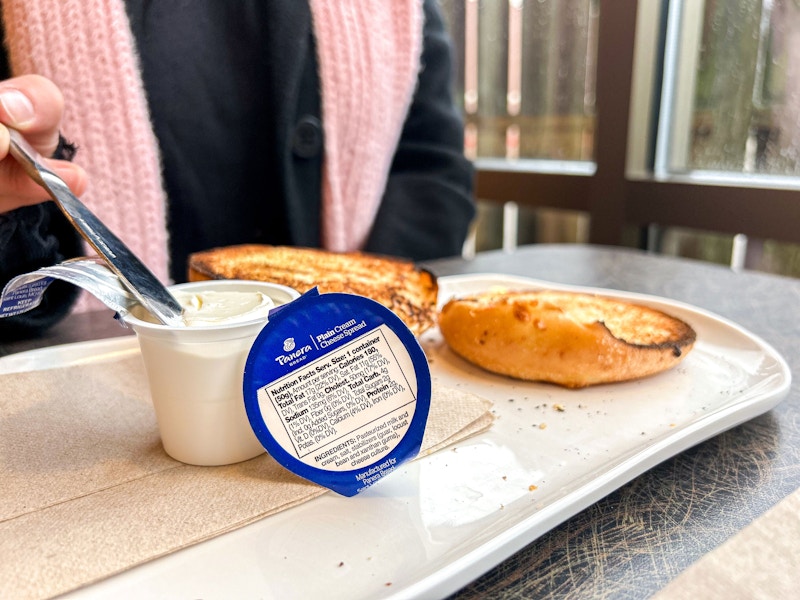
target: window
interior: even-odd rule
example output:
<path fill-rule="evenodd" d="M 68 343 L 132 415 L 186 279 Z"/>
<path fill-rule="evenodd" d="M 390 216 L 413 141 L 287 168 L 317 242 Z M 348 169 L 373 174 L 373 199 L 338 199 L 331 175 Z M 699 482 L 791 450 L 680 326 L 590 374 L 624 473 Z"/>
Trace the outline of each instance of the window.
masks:
<path fill-rule="evenodd" d="M 668 19 L 670 30 L 676 32 L 667 43 L 674 59 L 671 69 L 676 83 L 665 100 L 673 107 L 664 124 L 676 124 L 675 130 L 687 132 L 687 136 L 679 134 L 669 141 L 672 152 L 665 152 L 665 169 L 672 171 L 700 170 L 741 174 L 761 174 L 793 177 L 800 174 L 800 126 L 798 104 L 800 97 L 800 7 L 795 0 L 713 1 L 673 3 Z M 788 185 L 797 186 L 796 181 L 786 181 Z M 693 101 L 680 103 L 682 97 Z"/>
<path fill-rule="evenodd" d="M 800 3 L 795 0 L 451 0 L 439 0 L 454 36 L 459 60 L 459 92 L 466 120 L 466 153 L 476 160 L 482 228 L 488 231 L 502 215 L 519 219 L 500 236 L 477 232 L 477 248 L 545 241 L 576 241 L 645 246 L 653 250 L 800 276 L 800 187 Z"/>
<path fill-rule="evenodd" d="M 588 175 L 594 171 L 594 87 L 598 4 L 596 0 L 551 0 L 528 2 L 521 0 L 439 0 L 453 35 L 458 59 L 458 93 L 465 115 L 465 153 L 477 163 L 481 179 L 498 192 L 497 200 L 507 200 L 501 207 L 495 202 L 481 202 L 476 243 L 479 249 L 540 241 L 580 241 L 586 237 L 587 218 L 583 206 L 555 205 L 544 198 L 534 207 L 529 206 L 529 185 L 539 188 L 556 184 L 568 194 L 577 182 L 571 175 Z M 535 184 L 525 183 L 526 177 L 538 173 L 552 175 Z M 501 233 L 501 223 L 504 219 L 510 226 Z M 509 170 L 523 178 L 508 175 Z"/>

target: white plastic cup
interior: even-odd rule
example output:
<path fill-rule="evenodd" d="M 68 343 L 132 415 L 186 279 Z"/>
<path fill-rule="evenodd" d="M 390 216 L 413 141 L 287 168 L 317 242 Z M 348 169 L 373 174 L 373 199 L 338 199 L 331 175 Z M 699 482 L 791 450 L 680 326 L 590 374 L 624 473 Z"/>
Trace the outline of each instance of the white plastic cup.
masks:
<path fill-rule="evenodd" d="M 243 373 L 247 357 L 253 342 L 267 322 L 266 317 L 244 322 L 200 327 L 178 327 L 148 322 L 129 314 L 123 319 L 136 333 L 147 374 L 161 438 L 165 451 L 172 457 L 184 463 L 206 466 L 230 464 L 250 459 L 266 451 L 250 427 L 243 400 Z M 266 293 L 278 307 L 300 296 L 298 292 L 285 286 L 263 282 L 236 280 L 214 280 L 174 285 L 169 289 L 192 292 L 205 291 L 250 291 Z"/>

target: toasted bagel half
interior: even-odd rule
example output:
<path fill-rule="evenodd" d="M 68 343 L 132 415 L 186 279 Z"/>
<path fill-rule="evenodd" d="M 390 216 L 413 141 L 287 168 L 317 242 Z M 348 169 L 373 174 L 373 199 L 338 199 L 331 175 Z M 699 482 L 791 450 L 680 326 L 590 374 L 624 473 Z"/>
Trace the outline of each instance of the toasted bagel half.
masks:
<path fill-rule="evenodd" d="M 362 295 L 381 303 L 399 316 L 414 334 L 419 335 L 436 324 L 437 281 L 432 274 L 417 267 L 410 261 L 360 252 L 339 253 L 310 248 L 251 244 L 217 248 L 192 254 L 189 259 L 188 277 L 191 282 L 212 279 L 243 279 L 273 282 L 291 287 L 302 293 L 316 286 L 321 293 L 340 292 Z"/>
<path fill-rule="evenodd" d="M 507 292 L 488 292 L 451 300 L 440 311 L 438 322 L 443 338 L 453 351 L 470 362 L 494 373 L 526 380 L 550 382 L 571 388 L 637 379 L 665 371 L 682 361 L 694 346 L 697 335 L 690 325 L 659 310 L 633 303 L 591 294 L 562 291 L 511 291 Z"/>

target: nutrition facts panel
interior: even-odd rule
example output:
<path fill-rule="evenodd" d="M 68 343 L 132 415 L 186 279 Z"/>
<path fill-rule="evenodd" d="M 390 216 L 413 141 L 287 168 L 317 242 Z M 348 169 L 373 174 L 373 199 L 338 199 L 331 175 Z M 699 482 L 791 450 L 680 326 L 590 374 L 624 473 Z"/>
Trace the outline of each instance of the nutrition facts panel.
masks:
<path fill-rule="evenodd" d="M 270 411 L 270 428 L 275 434 L 278 421 L 296 457 L 309 465 L 330 470 L 352 470 L 369 461 L 375 461 L 390 451 L 406 431 L 413 417 L 416 398 L 416 379 L 412 369 L 401 365 L 386 335 L 394 335 L 384 326 L 380 326 L 259 390 L 259 402 L 265 418 Z M 288 451 L 290 447 L 284 442 L 283 447 Z"/>

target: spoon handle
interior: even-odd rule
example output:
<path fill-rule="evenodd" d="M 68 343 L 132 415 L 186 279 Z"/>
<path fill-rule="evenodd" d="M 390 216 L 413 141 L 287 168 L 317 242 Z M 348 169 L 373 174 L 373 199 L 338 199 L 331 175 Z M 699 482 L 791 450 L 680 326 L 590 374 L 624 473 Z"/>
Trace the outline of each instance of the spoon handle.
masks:
<path fill-rule="evenodd" d="M 45 189 L 73 225 L 108 265 L 143 306 L 161 322 L 168 325 L 179 325 L 183 323 L 181 316 L 182 310 L 181 306 L 168 290 L 128 247 L 77 198 L 62 179 L 55 173 L 44 165 L 40 155 L 18 131 L 9 128 L 10 138 L 10 152 L 32 179 Z"/>

